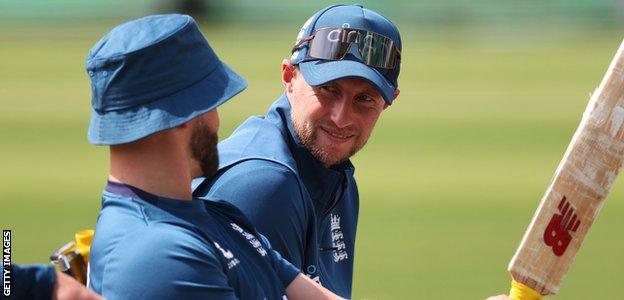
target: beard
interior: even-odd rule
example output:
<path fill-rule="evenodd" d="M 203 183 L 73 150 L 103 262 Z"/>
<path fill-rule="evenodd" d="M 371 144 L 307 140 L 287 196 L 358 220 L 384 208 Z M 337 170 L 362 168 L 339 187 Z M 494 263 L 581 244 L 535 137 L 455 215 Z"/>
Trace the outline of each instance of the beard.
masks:
<path fill-rule="evenodd" d="M 219 162 L 217 148 L 218 137 L 217 133 L 210 128 L 205 122 L 201 121 L 192 131 L 191 138 L 189 145 L 193 158 L 198 162 L 203 176 L 206 177 L 212 177 L 217 171 Z"/>
<path fill-rule="evenodd" d="M 313 122 L 308 121 L 300 122 L 293 116 L 291 116 L 295 132 L 302 143 L 319 162 L 328 168 L 332 166 L 337 165 L 347 160 L 361 149 L 367 142 L 368 138 L 363 138 L 358 135 L 355 141 L 349 149 L 346 154 L 342 155 L 328 148 L 324 148 L 318 141 L 318 133 L 320 129 L 319 125 Z"/>

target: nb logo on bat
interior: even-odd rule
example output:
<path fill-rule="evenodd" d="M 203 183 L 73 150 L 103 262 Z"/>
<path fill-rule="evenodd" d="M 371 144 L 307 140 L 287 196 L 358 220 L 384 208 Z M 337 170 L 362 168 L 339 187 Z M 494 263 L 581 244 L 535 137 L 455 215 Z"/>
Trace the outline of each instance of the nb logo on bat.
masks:
<path fill-rule="evenodd" d="M 571 204 L 567 201 L 564 195 L 558 206 L 559 212 L 561 213 L 553 215 L 549 223 L 544 232 L 543 238 L 545 243 L 552 248 L 553 253 L 557 256 L 563 255 L 567 248 L 572 238 L 571 233 L 576 231 L 580 225 L 580 221 L 577 217 Z"/>

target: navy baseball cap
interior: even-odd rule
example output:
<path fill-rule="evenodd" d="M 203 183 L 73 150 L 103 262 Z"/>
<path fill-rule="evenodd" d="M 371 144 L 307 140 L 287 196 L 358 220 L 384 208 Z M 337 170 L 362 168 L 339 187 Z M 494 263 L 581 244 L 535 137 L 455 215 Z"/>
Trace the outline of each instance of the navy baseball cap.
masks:
<path fill-rule="evenodd" d="M 359 54 L 351 49 L 347 55 L 341 60 L 328 60 L 311 58 L 308 54 L 308 48 L 304 42 L 301 47 L 295 49 L 291 58 L 291 63 L 299 67 L 307 83 L 313 86 L 321 85 L 331 81 L 347 77 L 361 77 L 374 85 L 388 104 L 392 104 L 394 92 L 398 86 L 398 78 L 400 71 L 400 57 L 391 69 L 374 67 L 366 65 Z M 401 38 L 397 27 L 387 18 L 374 11 L 367 9 L 360 5 L 334 5 L 320 10 L 305 22 L 297 37 L 296 45 L 301 44 L 302 39 L 312 35 L 317 29 L 330 28 L 350 28 L 363 30 L 376 33 L 391 39 L 399 52 L 401 48 Z"/>
<path fill-rule="evenodd" d="M 116 27 L 95 44 L 88 54 L 86 65 L 87 72 L 91 80 L 92 100 L 92 115 L 88 132 L 88 139 L 90 143 L 98 145 L 114 145 L 132 142 L 157 132 L 178 126 L 215 108 L 243 90 L 247 85 L 246 81 L 220 60 L 201 33 L 195 21 L 190 16 L 177 14 L 149 16 L 128 22 Z"/>

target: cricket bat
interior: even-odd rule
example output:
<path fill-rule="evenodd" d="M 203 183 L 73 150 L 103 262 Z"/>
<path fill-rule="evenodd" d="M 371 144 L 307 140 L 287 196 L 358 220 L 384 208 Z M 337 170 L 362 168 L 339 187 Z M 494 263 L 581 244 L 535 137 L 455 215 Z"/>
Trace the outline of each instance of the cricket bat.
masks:
<path fill-rule="evenodd" d="M 596 218 L 621 168 L 624 156 L 624 41 L 620 46 L 601 83 L 592 95 L 581 121 L 528 228 L 525 233 L 519 246 L 508 267 L 513 280 L 509 298 L 514 300 L 527 299 L 539 299 L 543 296 L 557 293 L 562 280 L 573 261 L 589 229 Z"/>

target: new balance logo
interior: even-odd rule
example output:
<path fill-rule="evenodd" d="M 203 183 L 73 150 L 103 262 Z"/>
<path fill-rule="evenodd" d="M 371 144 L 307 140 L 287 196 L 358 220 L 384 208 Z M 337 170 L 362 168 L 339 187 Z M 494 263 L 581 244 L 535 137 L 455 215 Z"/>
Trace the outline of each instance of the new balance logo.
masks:
<path fill-rule="evenodd" d="M 544 232 L 543 238 L 545 243 L 552 248 L 553 253 L 557 256 L 560 256 L 564 254 L 572 238 L 571 232 L 576 232 L 580 224 L 580 220 L 578 220 L 577 216 L 574 212 L 574 209 L 564 196 L 559 203 L 558 208 L 560 213 L 553 215 L 550 221 Z"/>

